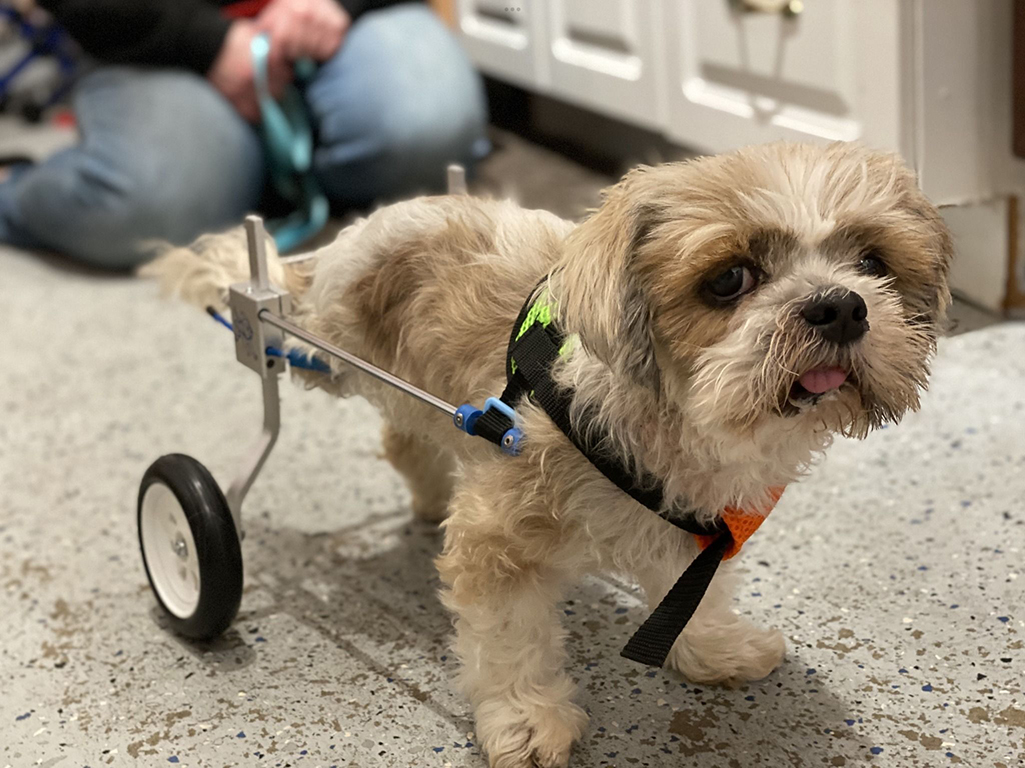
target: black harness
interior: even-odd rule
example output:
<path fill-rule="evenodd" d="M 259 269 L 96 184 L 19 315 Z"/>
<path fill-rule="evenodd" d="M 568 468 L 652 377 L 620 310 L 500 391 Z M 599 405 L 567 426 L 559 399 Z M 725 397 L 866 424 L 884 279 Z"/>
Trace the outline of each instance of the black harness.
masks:
<path fill-rule="evenodd" d="M 624 658 L 661 668 L 675 641 L 695 612 L 721 562 L 733 543 L 733 535 L 724 524 L 703 525 L 696 521 L 692 509 L 664 509 L 664 488 L 654 477 L 639 478 L 595 438 L 596 431 L 587 417 L 573 424 L 569 415 L 573 391 L 557 386 L 551 375 L 552 366 L 558 359 L 568 340 L 551 317 L 551 305 L 539 303 L 547 297 L 543 279 L 527 298 L 513 327 L 507 351 L 507 385 L 500 399 L 512 409 L 524 396 L 540 407 L 596 469 L 622 491 L 669 523 L 691 534 L 714 538 L 683 573 L 658 606 L 634 634 L 620 653 Z M 473 425 L 474 433 L 498 445 L 514 424 L 509 416 L 495 407 L 484 411 Z"/>

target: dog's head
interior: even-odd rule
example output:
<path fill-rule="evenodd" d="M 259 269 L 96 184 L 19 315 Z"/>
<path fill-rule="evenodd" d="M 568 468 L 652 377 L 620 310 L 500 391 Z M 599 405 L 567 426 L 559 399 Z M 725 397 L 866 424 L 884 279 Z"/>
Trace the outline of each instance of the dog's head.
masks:
<path fill-rule="evenodd" d="M 558 285 L 563 314 L 587 351 L 622 376 L 675 402 L 688 416 L 689 424 L 739 436 L 781 419 L 794 428 L 806 423 L 811 433 L 836 432 L 859 436 L 916 408 L 949 301 L 947 278 L 952 251 L 951 238 L 936 208 L 920 193 L 913 175 L 897 157 L 850 144 L 814 145 L 778 143 L 683 163 L 636 169 L 608 191 L 603 206 L 569 237 Z"/>

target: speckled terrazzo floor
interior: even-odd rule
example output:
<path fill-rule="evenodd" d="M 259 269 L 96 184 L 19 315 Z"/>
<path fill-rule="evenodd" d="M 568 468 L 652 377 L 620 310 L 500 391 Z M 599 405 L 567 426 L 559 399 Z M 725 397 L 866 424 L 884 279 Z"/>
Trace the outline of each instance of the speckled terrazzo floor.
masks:
<path fill-rule="evenodd" d="M 152 285 L 82 272 L 0 248 L 0 320 L 5 352 L 0 370 L 0 766 L 166 765 L 199 766 L 482 766 L 466 704 L 452 691 L 447 618 L 435 598 L 431 560 L 440 543 L 436 531 L 410 521 L 406 491 L 378 456 L 378 421 L 367 406 L 285 387 L 283 438 L 247 502 L 246 589 L 239 619 L 224 639 L 210 646 L 189 645 L 164 631 L 139 562 L 134 520 L 136 486 L 147 464 L 164 452 L 183 451 L 201 458 L 224 483 L 258 427 L 259 401 L 256 377 L 234 362 L 227 333 L 193 309 L 157 300 Z M 766 680 L 737 690 L 697 688 L 620 660 L 618 650 L 643 614 L 633 587 L 605 580 L 586 583 L 565 606 L 572 661 L 592 723 L 573 760 L 575 766 L 941 766 L 952 764 L 997 768 L 1025 765 L 1025 565 L 1025 326 L 1004 324 L 944 341 L 923 413 L 862 443 L 840 443 L 810 480 L 791 489 L 746 552 L 747 576 L 736 608 L 784 631 L 790 645 L 784 666 Z"/>

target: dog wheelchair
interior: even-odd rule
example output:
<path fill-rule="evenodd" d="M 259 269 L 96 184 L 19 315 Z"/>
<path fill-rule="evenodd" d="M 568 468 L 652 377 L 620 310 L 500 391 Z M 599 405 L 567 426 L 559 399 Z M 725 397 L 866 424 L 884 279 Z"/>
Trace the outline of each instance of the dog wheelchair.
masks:
<path fill-rule="evenodd" d="M 264 226 L 259 216 L 248 216 L 246 223 L 251 279 L 229 288 L 230 323 L 210 308 L 209 313 L 234 331 L 236 359 L 259 375 L 262 384 L 263 416 L 262 433 L 225 493 L 198 460 L 180 453 L 159 457 L 144 473 L 138 494 L 137 519 L 139 542 L 149 584 L 173 631 L 192 639 L 212 639 L 229 627 L 239 608 L 243 586 L 243 569 L 240 543 L 243 536 L 242 504 L 277 441 L 280 428 L 279 377 L 291 366 L 330 372 L 324 357 L 337 359 L 448 415 L 459 430 L 474 436 L 477 420 L 490 409 L 497 409 L 515 423 L 515 413 L 497 398 L 490 398 L 481 410 L 469 404 L 455 406 L 310 333 L 289 321 L 290 299 L 288 293 L 269 283 Z M 498 446 L 509 455 L 518 454 L 521 432 L 515 425 L 502 434 Z M 465 194 L 465 174 L 460 166 L 449 167 L 449 194 Z M 307 355 L 299 350 L 286 351 L 284 340 L 287 334 L 317 349 L 317 355 Z M 308 256 L 284 258 L 285 264 Z"/>

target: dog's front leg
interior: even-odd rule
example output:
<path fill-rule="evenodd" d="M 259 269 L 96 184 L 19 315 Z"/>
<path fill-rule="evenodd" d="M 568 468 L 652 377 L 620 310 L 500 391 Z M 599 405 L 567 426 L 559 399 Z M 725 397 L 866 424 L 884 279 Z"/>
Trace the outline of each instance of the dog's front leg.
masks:
<path fill-rule="evenodd" d="M 577 687 L 565 671 L 564 632 L 556 609 L 565 581 L 554 569 L 524 557 L 523 541 L 499 535 L 493 530 L 482 536 L 472 528 L 460 530 L 461 500 L 457 493 L 448 527 L 446 551 L 437 563 L 446 587 L 442 599 L 455 616 L 455 649 L 461 663 L 458 685 L 471 701 L 475 711 L 477 740 L 489 757 L 491 768 L 561 768 L 567 765 L 572 744 L 582 735 L 588 715 L 571 701 Z M 473 516 L 480 520 L 480 510 Z"/>
<path fill-rule="evenodd" d="M 446 517 L 453 486 L 453 474 L 457 465 L 451 453 L 417 435 L 405 433 L 386 423 L 382 437 L 385 457 L 404 478 L 412 495 L 412 510 L 415 518 L 430 523 L 440 523 Z"/>
<path fill-rule="evenodd" d="M 692 682 L 708 684 L 745 682 L 764 678 L 781 663 L 786 649 L 782 634 L 776 629 L 763 629 L 732 611 L 732 601 L 737 581 L 728 562 L 720 566 L 697 610 L 671 650 L 665 667 L 675 670 Z M 697 553 L 697 548 L 689 534 L 674 530 L 664 549 L 636 573 L 652 610 L 656 607 Z"/>

